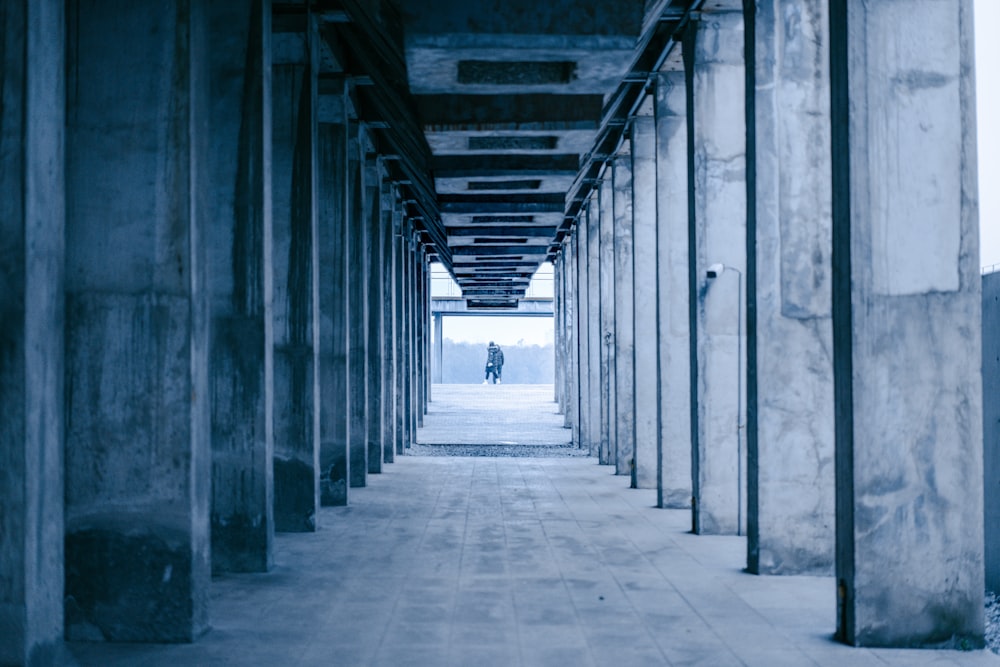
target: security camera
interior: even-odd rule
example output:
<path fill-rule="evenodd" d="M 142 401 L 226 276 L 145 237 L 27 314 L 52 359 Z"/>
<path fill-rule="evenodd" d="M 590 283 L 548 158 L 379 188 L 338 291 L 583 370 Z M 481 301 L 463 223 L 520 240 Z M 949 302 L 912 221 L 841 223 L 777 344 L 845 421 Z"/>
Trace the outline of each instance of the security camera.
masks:
<path fill-rule="evenodd" d="M 711 279 L 715 278 L 725 270 L 725 265 L 721 263 L 716 263 L 709 266 L 706 272 L 706 278 Z"/>

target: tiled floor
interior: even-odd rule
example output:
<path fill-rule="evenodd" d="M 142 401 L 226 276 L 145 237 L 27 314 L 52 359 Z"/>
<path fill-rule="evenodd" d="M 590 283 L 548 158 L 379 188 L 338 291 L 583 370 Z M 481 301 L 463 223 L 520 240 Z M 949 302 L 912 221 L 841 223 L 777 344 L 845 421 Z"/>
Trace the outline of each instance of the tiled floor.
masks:
<path fill-rule="evenodd" d="M 221 576 L 213 584 L 212 630 L 195 644 L 173 646 L 70 644 L 70 650 L 81 665 L 139 665 L 174 667 L 185 665 L 468 665 L 479 667 L 518 665 L 694 665 L 825 666 L 1000 665 L 1000 658 L 988 652 L 902 651 L 854 649 L 831 642 L 835 610 L 832 578 L 758 577 L 741 572 L 746 550 L 743 538 L 691 536 L 687 512 L 654 509 L 655 491 L 628 489 L 627 481 L 589 458 L 509 458 L 401 457 L 366 488 L 353 490 L 349 508 L 323 508 L 318 533 L 277 536 L 277 567 L 269 574 Z"/>

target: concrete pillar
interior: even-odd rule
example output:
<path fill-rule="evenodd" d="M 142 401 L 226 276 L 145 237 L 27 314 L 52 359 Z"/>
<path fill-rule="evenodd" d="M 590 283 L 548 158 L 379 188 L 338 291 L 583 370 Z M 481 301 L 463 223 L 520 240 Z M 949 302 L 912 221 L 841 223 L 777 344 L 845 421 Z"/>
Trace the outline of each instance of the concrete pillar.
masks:
<path fill-rule="evenodd" d="M 574 239 L 571 237 L 564 242 L 561 258 L 564 301 L 562 326 L 564 331 L 564 352 L 563 356 L 564 380 L 563 408 L 565 417 L 564 426 L 576 431 L 578 422 L 577 355 L 577 342 L 579 331 L 576 320 L 577 298 L 576 287 L 577 283 L 576 244 Z M 579 442 L 574 433 L 573 442 Z"/>
<path fill-rule="evenodd" d="M 577 417 L 574 429 L 574 441 L 579 448 L 589 448 L 590 437 L 589 424 L 590 406 L 590 386 L 589 343 L 590 301 L 588 287 L 589 280 L 588 267 L 588 212 L 586 207 L 582 207 L 573 233 L 574 259 L 576 266 L 576 275 L 577 303 L 575 323 L 578 331 L 576 348 L 577 390 Z"/>
<path fill-rule="evenodd" d="M 409 269 L 407 279 L 409 331 L 408 342 L 409 349 L 408 354 L 409 367 L 407 399 L 408 403 L 409 431 L 411 435 L 411 443 L 415 441 L 418 427 L 418 387 L 419 379 L 418 334 L 419 318 L 418 313 L 419 305 L 418 282 L 417 282 L 419 258 L 419 249 L 417 243 L 418 232 L 411 226 L 408 240 L 409 250 Z"/>
<path fill-rule="evenodd" d="M 205 247 L 208 219 L 205 165 L 209 148 L 208 82 L 207 3 L 193 2 L 178 6 L 151 0 L 99 3 L 67 2 L 66 237 L 65 626 L 68 639 L 120 641 L 192 641 L 207 629 L 210 570 L 211 439 L 209 379 L 209 311 Z"/>
<path fill-rule="evenodd" d="M 394 208 L 396 204 L 395 188 L 390 180 L 383 178 L 381 190 L 381 211 L 380 260 L 382 264 L 381 291 L 381 299 L 383 330 L 382 337 L 382 375 L 380 383 L 382 402 L 382 450 L 384 463 L 392 463 L 395 459 L 395 397 L 394 390 L 395 374 L 394 359 L 395 341 L 393 300 L 394 278 L 393 249 L 394 235 L 393 228 Z"/>
<path fill-rule="evenodd" d="M 981 331 L 972 1 L 872 2 L 846 0 L 831 3 L 831 89 L 833 116 L 833 302 L 836 438 L 838 638 L 856 646 L 983 646 L 983 543 Z"/>
<path fill-rule="evenodd" d="M 563 401 L 564 361 L 563 357 L 564 335 L 563 309 L 565 296 L 563 292 L 562 269 L 562 251 L 553 265 L 553 296 L 554 356 L 553 399 L 557 406 L 558 412 L 564 415 L 565 424 L 565 413 Z"/>
<path fill-rule="evenodd" d="M 434 313 L 433 317 L 434 339 L 434 382 L 439 383 L 443 382 L 443 313 Z"/>
<path fill-rule="evenodd" d="M 394 326 L 394 355 L 395 377 L 394 387 L 395 409 L 395 447 L 397 455 L 402 455 L 409 446 L 405 407 L 406 369 L 406 334 L 404 280 L 406 267 L 403 236 L 404 222 L 402 202 L 397 202 L 393 218 L 393 259 L 394 271 L 393 294 Z"/>
<path fill-rule="evenodd" d="M 602 434 L 602 407 L 606 401 L 602 398 L 604 389 L 602 367 L 603 350 L 605 346 L 601 318 L 601 287 L 600 272 L 601 228 L 600 193 L 595 191 L 588 204 L 587 223 L 588 309 L 588 359 L 587 366 L 590 377 L 588 383 L 588 449 L 590 455 L 600 457 L 603 439 Z"/>
<path fill-rule="evenodd" d="M 688 79 L 690 229 L 695 251 L 691 265 L 691 298 L 696 306 L 691 330 L 695 344 L 693 369 L 696 406 L 694 435 L 694 531 L 705 534 L 743 534 L 745 523 L 745 450 L 743 409 L 745 394 L 743 279 L 746 253 L 745 108 L 732 100 L 743 100 L 745 85 L 743 18 L 741 9 L 704 14 L 687 31 L 684 42 Z"/>
<path fill-rule="evenodd" d="M 613 229 L 614 267 L 613 300 L 614 304 L 612 361 L 614 368 L 614 382 L 611 389 L 614 397 L 610 429 L 614 431 L 614 446 L 611 452 L 617 475 L 628 475 L 634 487 L 635 415 L 634 305 L 633 242 L 632 160 L 627 143 L 613 164 Z"/>
<path fill-rule="evenodd" d="M 428 341 L 427 328 L 429 323 L 427 294 L 428 264 L 425 252 L 421 247 L 419 261 L 417 265 L 416 285 L 417 291 L 417 323 L 416 327 L 417 337 L 418 378 L 417 395 L 417 427 L 423 427 L 423 417 L 426 412 L 428 398 L 427 393 L 428 364 L 427 345 Z"/>
<path fill-rule="evenodd" d="M 657 488 L 657 460 L 658 416 L 660 389 L 658 374 L 660 334 L 657 321 L 657 201 L 656 126 L 653 116 L 640 116 L 633 119 L 630 138 L 631 146 L 633 186 L 632 195 L 634 264 L 633 268 L 634 340 L 634 383 L 635 423 L 634 466 L 633 483 L 638 488 Z"/>
<path fill-rule="evenodd" d="M 679 68 L 659 73 L 657 78 L 655 111 L 656 133 L 657 295 L 659 363 L 658 382 L 660 387 L 657 468 L 658 506 L 665 508 L 692 508 L 692 408 L 693 404 L 691 326 L 693 318 L 689 288 L 693 248 L 689 238 L 687 93 L 682 65 L 671 63 L 667 66 Z"/>
<path fill-rule="evenodd" d="M 373 159 L 366 160 L 365 199 L 365 220 L 366 226 L 365 247 L 367 271 L 367 312 L 368 324 L 366 352 L 367 410 L 366 409 L 368 474 L 382 473 L 383 458 L 382 443 L 384 432 L 381 388 L 383 335 L 381 298 L 382 294 L 381 225 L 381 186 L 384 180 L 381 160 Z"/>
<path fill-rule="evenodd" d="M 210 20 L 211 50 L 210 89 L 212 93 L 210 142 L 205 178 L 212 184 L 206 249 L 209 261 L 212 318 L 209 378 L 211 395 L 212 475 L 212 508 L 211 513 L 212 569 L 216 572 L 265 572 L 273 565 L 274 495 L 272 274 L 271 129 L 269 116 L 271 104 L 271 3 L 267 0 L 246 0 L 232 3 L 212 3 Z"/>
<path fill-rule="evenodd" d="M 425 251 L 425 258 L 423 266 L 423 294 L 424 310 L 423 314 L 424 344 L 423 382 L 424 392 L 423 414 L 427 413 L 429 404 L 432 400 L 431 373 L 432 338 L 430 333 L 431 313 L 431 268 L 429 255 Z"/>
<path fill-rule="evenodd" d="M 65 25 L 62 1 L 20 0 L 6 3 L 0 29 L 0 84 L 5 98 L 0 110 L 0 322 L 0 415 L 0 505 L 3 509 L 0 565 L 0 665 L 58 664 L 63 630 L 64 569 L 63 532 L 64 305 L 63 290 L 65 198 L 64 161 L 65 83 L 64 79 Z"/>
<path fill-rule="evenodd" d="M 368 258 L 365 245 L 368 225 L 366 216 L 365 157 L 367 149 L 367 138 L 363 130 L 355 122 L 350 125 L 349 170 L 349 213 L 346 244 L 351 265 L 348 275 L 348 401 L 349 485 L 353 487 L 366 487 L 368 467 L 367 403 L 368 285 Z"/>
<path fill-rule="evenodd" d="M 273 190 L 274 438 L 274 522 L 277 531 L 306 532 L 316 529 L 315 513 L 319 505 L 319 479 L 318 344 L 319 334 L 318 307 L 317 204 L 316 193 L 317 81 L 313 55 L 315 35 L 311 21 L 305 32 L 274 33 L 273 88 Z"/>
<path fill-rule="evenodd" d="M 320 81 L 321 87 L 318 145 L 318 211 L 319 301 L 320 323 L 319 346 L 320 476 L 321 504 L 327 506 L 345 506 L 349 500 L 348 413 L 348 343 L 350 323 L 347 310 L 349 276 L 354 267 L 347 251 L 347 227 L 349 223 L 349 127 L 347 103 L 346 77 L 325 77 Z"/>
<path fill-rule="evenodd" d="M 599 195 L 599 250 L 595 266 L 599 276 L 598 295 L 599 306 L 600 400 L 600 442 L 598 456 L 600 464 L 615 465 L 616 440 L 617 432 L 615 427 L 617 406 L 616 402 L 615 329 L 616 306 L 615 301 L 615 271 L 613 165 L 609 163 L 606 168 Z"/>
<path fill-rule="evenodd" d="M 748 491 L 748 571 L 760 574 L 830 574 L 834 558 L 834 446 L 831 299 L 830 116 L 827 0 L 757 0 L 755 11 L 747 12 L 747 26 L 752 26 L 754 62 L 748 65 L 753 77 L 754 140 L 748 148 L 748 161 L 756 187 L 749 190 L 748 251 L 756 254 L 749 258 L 746 284 L 749 292 L 748 371 L 747 487 Z"/>
<path fill-rule="evenodd" d="M 986 590 L 1000 593 L 1000 401 L 984 400 L 983 409 L 984 495 L 985 583 Z M 983 396 L 1000 396 L 1000 272 L 995 271 L 982 277 L 982 327 L 983 345 L 982 362 Z"/>

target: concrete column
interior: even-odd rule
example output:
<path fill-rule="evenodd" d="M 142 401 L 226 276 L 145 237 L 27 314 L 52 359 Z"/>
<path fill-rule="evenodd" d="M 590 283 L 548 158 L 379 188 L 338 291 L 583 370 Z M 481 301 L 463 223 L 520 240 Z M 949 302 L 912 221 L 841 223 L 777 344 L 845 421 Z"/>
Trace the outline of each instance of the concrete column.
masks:
<path fill-rule="evenodd" d="M 614 446 L 611 450 L 612 462 L 616 468 L 616 474 L 630 476 L 634 487 L 635 414 L 634 303 L 633 242 L 632 160 L 627 143 L 613 165 L 613 202 L 614 270 L 613 297 L 614 307 L 613 332 L 614 338 L 612 360 L 614 371 L 614 381 L 611 389 L 614 396 L 609 432 L 614 431 Z"/>
<path fill-rule="evenodd" d="M 349 172 L 349 213 L 346 244 L 351 265 L 348 275 L 348 417 L 349 483 L 350 487 L 364 487 L 367 482 L 368 463 L 367 408 L 367 354 L 368 332 L 367 269 L 368 257 L 365 251 L 366 217 L 364 159 L 367 141 L 363 131 L 356 123 L 350 125 Z"/>
<path fill-rule="evenodd" d="M 394 326 L 394 354 L 395 378 L 394 387 L 395 409 L 395 447 L 397 455 L 403 455 L 409 444 L 407 437 L 405 405 L 406 369 L 406 334 L 404 280 L 406 266 L 403 234 L 404 222 L 402 202 L 397 202 L 393 218 L 393 255 L 394 275 L 393 294 Z"/>
<path fill-rule="evenodd" d="M 631 132 L 633 224 L 634 264 L 633 268 L 634 342 L 635 461 L 633 481 L 636 488 L 657 488 L 657 462 L 658 416 L 660 389 L 658 374 L 660 334 L 657 321 L 657 233 L 656 126 L 653 116 L 641 116 L 633 119 Z"/>
<path fill-rule="evenodd" d="M 565 376 L 564 385 L 563 407 L 565 416 L 564 426 L 576 432 L 578 421 L 578 396 L 577 381 L 578 373 L 577 342 L 579 331 L 576 320 L 577 298 L 576 287 L 577 283 L 576 244 L 573 236 L 565 241 L 561 258 L 564 301 L 563 315 L 564 343 L 563 363 Z M 575 434 L 573 438 L 574 442 L 579 442 Z"/>
<path fill-rule="evenodd" d="M 831 301 L 831 236 L 829 50 L 827 0 L 759 0 L 745 19 L 754 26 L 754 61 L 750 66 L 753 77 L 754 140 L 747 149 L 756 187 L 750 190 L 748 232 L 750 259 L 746 280 L 751 305 L 748 332 L 748 472 L 748 571 L 760 574 L 830 574 L 834 558 L 834 451 Z"/>
<path fill-rule="evenodd" d="M 317 83 L 314 62 L 314 29 L 310 23 L 305 32 L 274 33 L 273 90 L 273 187 L 274 363 L 274 510 L 276 531 L 309 532 L 316 529 L 315 513 L 319 505 L 319 479 L 318 344 L 318 270 L 316 177 Z"/>
<path fill-rule="evenodd" d="M 833 123 L 833 302 L 836 438 L 838 638 L 853 645 L 978 647 L 983 645 L 983 542 L 981 334 L 972 2 L 870 2 L 848 0 L 831 3 L 831 68 Z"/>
<path fill-rule="evenodd" d="M 425 252 L 421 248 L 419 261 L 417 268 L 418 311 L 417 332 L 418 371 L 417 422 L 418 427 L 423 427 L 423 417 L 426 412 L 428 399 L 427 384 L 428 372 L 428 341 L 427 330 L 429 323 L 429 307 L 427 296 L 428 263 Z"/>
<path fill-rule="evenodd" d="M 273 388 L 271 150 L 271 3 L 267 0 L 247 0 L 232 3 L 212 3 L 210 20 L 211 52 L 210 89 L 212 93 L 210 142 L 205 178 L 212 184 L 207 242 L 212 321 L 209 377 L 211 396 L 212 470 L 212 571 L 266 572 L 273 563 L 274 516 L 273 439 Z"/>
<path fill-rule="evenodd" d="M 1000 591 L 1000 401 L 984 400 L 983 408 L 984 494 L 985 589 L 995 593 Z M 1000 272 L 995 271 L 982 277 L 982 334 L 983 338 L 982 371 L 984 398 L 990 396 L 1000 396 Z"/>
<path fill-rule="evenodd" d="M 589 439 L 587 443 L 590 455 L 599 457 L 604 439 L 602 435 L 602 407 L 606 402 L 603 398 L 604 385 L 602 381 L 602 359 L 605 355 L 603 351 L 605 345 L 602 331 L 601 312 L 601 287 L 600 272 L 601 228 L 600 193 L 596 192 L 592 196 L 588 207 L 587 224 L 588 308 L 588 360 L 587 364 L 589 375 L 588 388 L 589 416 L 588 431 Z"/>
<path fill-rule="evenodd" d="M 433 317 L 434 339 L 434 382 L 439 383 L 443 382 L 443 313 L 434 313 Z"/>
<path fill-rule="evenodd" d="M 63 517 L 64 322 L 63 271 L 64 259 L 65 185 L 64 175 L 65 41 L 64 2 L 20 0 L 6 3 L 0 27 L 0 84 L 5 100 L 0 109 L 0 322 L 0 349 L 3 353 L 0 369 L 0 502 L 2 509 L 0 571 L 0 664 L 23 665 L 57 664 L 62 651 L 64 582 Z"/>
<path fill-rule="evenodd" d="M 418 279 L 420 258 L 419 247 L 417 241 L 419 235 L 415 228 L 411 231 L 409 242 L 411 263 L 408 291 L 410 295 L 409 310 L 411 333 L 409 340 L 410 373 L 409 377 L 410 387 L 408 399 L 410 403 L 409 407 L 411 442 L 415 441 L 420 420 L 419 409 L 420 360 L 419 353 L 419 284 Z"/>
<path fill-rule="evenodd" d="M 423 267 L 423 288 L 424 310 L 423 316 L 424 338 L 424 356 L 423 377 L 424 395 L 423 414 L 427 413 L 429 404 L 432 400 L 431 373 L 432 340 L 430 333 L 431 311 L 431 269 L 429 256 L 425 253 L 425 259 Z"/>
<path fill-rule="evenodd" d="M 658 506 L 665 508 L 692 508 L 692 423 L 691 324 L 693 320 L 689 287 L 692 249 L 689 236 L 688 178 L 688 131 L 685 75 L 680 64 L 667 64 L 680 69 L 661 72 L 657 77 L 655 113 L 656 131 L 657 303 L 659 360 L 659 432 L 657 448 Z"/>
<path fill-rule="evenodd" d="M 366 165 L 365 199 L 366 207 L 365 213 L 366 233 L 365 249 L 367 260 L 367 299 L 368 337 L 366 349 L 367 411 L 366 409 L 368 474 L 377 474 L 382 472 L 383 457 L 382 444 L 384 433 L 381 384 L 383 336 L 381 296 L 382 292 L 381 229 L 381 188 L 383 177 L 381 161 L 377 159 L 369 159 Z"/>
<path fill-rule="evenodd" d="M 733 100 L 743 101 L 745 85 L 743 18 L 742 9 L 705 14 L 687 30 L 684 42 L 688 79 L 690 229 L 695 251 L 691 263 L 691 298 L 695 306 L 692 333 L 694 344 L 693 367 L 696 407 L 694 435 L 694 531 L 703 534 L 743 534 L 746 520 L 745 503 L 744 381 L 745 371 L 743 340 L 745 336 L 743 298 L 746 247 L 745 108 Z"/>
<path fill-rule="evenodd" d="M 608 163 L 601 186 L 599 196 L 599 250 L 596 267 L 599 277 L 598 298 L 599 302 L 600 362 L 600 443 L 598 456 L 600 464 L 615 465 L 615 459 L 617 431 L 615 427 L 617 413 L 615 324 L 616 313 L 615 292 L 615 256 L 614 235 L 615 221 L 614 210 L 613 165 Z"/>
<path fill-rule="evenodd" d="M 564 326 L 562 318 L 563 314 L 564 295 L 562 291 L 562 252 L 559 257 L 554 263 L 553 272 L 553 315 L 554 337 L 554 372 L 553 399 L 557 405 L 557 410 L 564 415 L 562 384 L 564 380 L 563 367 Z"/>
<path fill-rule="evenodd" d="M 574 441 L 579 448 L 589 448 L 590 437 L 589 424 L 590 409 L 589 404 L 590 399 L 589 382 L 590 377 L 589 354 L 589 340 L 590 302 L 588 288 L 588 209 L 583 206 L 573 233 L 574 259 L 576 266 L 576 285 L 577 293 L 576 324 L 578 333 L 576 350 L 577 388 L 577 418 L 574 430 Z"/>
<path fill-rule="evenodd" d="M 318 146 L 319 217 L 318 230 L 320 333 L 319 337 L 320 421 L 320 474 L 321 504 L 327 506 L 343 506 L 349 502 L 348 411 L 348 343 L 350 322 L 347 310 L 349 276 L 354 267 L 347 251 L 347 229 L 349 222 L 349 127 L 347 103 L 346 77 L 325 78 L 320 81 L 321 89 Z"/>
<path fill-rule="evenodd" d="M 155 1 L 88 3 L 71 0 L 67 4 L 66 233 L 65 630 L 68 639 L 119 641 L 192 641 L 207 630 L 210 568 L 211 442 L 209 378 L 209 306 L 205 244 L 209 213 L 206 200 L 208 137 L 207 3 L 193 2 L 178 6 Z M 53 343 L 47 333 L 33 342 Z M 50 445 L 49 434 L 37 441 Z"/>
<path fill-rule="evenodd" d="M 412 316 L 413 288 L 412 274 L 413 270 L 413 255 L 411 243 L 411 237 L 412 221 L 405 216 L 401 230 L 401 244 L 403 268 L 400 288 L 402 299 L 403 343 L 402 366 L 403 371 L 402 384 L 402 408 L 404 443 L 404 448 L 410 448 L 414 434 L 413 426 L 414 422 L 412 394 L 413 388 L 413 320 Z"/>
<path fill-rule="evenodd" d="M 394 392 L 395 372 L 394 362 L 395 344 L 394 312 L 393 307 L 394 273 L 393 252 L 394 234 L 393 227 L 394 209 L 396 202 L 395 189 L 391 181 L 384 177 L 381 190 L 381 215 L 380 254 L 382 265 L 381 289 L 382 297 L 381 301 L 383 329 L 382 342 L 382 373 L 380 390 L 382 395 L 382 442 L 383 462 L 388 463 L 394 462 L 395 456 L 396 425 L 395 416 L 395 396 Z"/>

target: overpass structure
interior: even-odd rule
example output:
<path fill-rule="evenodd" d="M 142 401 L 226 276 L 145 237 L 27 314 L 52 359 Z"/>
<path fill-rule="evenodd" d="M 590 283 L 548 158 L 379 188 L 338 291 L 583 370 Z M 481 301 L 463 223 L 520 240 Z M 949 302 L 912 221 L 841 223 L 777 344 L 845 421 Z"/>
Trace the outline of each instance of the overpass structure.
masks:
<path fill-rule="evenodd" d="M 750 573 L 834 575 L 837 639 L 848 644 L 899 647 L 983 645 L 983 542 L 981 321 L 971 0 L 506 0 L 280 0 L 178 1 L 6 0 L 0 10 L 0 511 L 0 664 L 41 664 L 67 639 L 136 642 L 194 641 L 209 627 L 212 572 L 265 572 L 274 565 L 274 532 L 314 532 L 320 506 L 340 504 L 408 451 L 429 401 L 431 322 L 430 265 L 441 263 L 461 287 L 465 311 L 531 313 L 526 281 L 544 260 L 555 266 L 556 395 L 575 443 L 636 487 L 656 488 L 659 506 L 689 511 L 695 534 L 745 536 Z"/>

